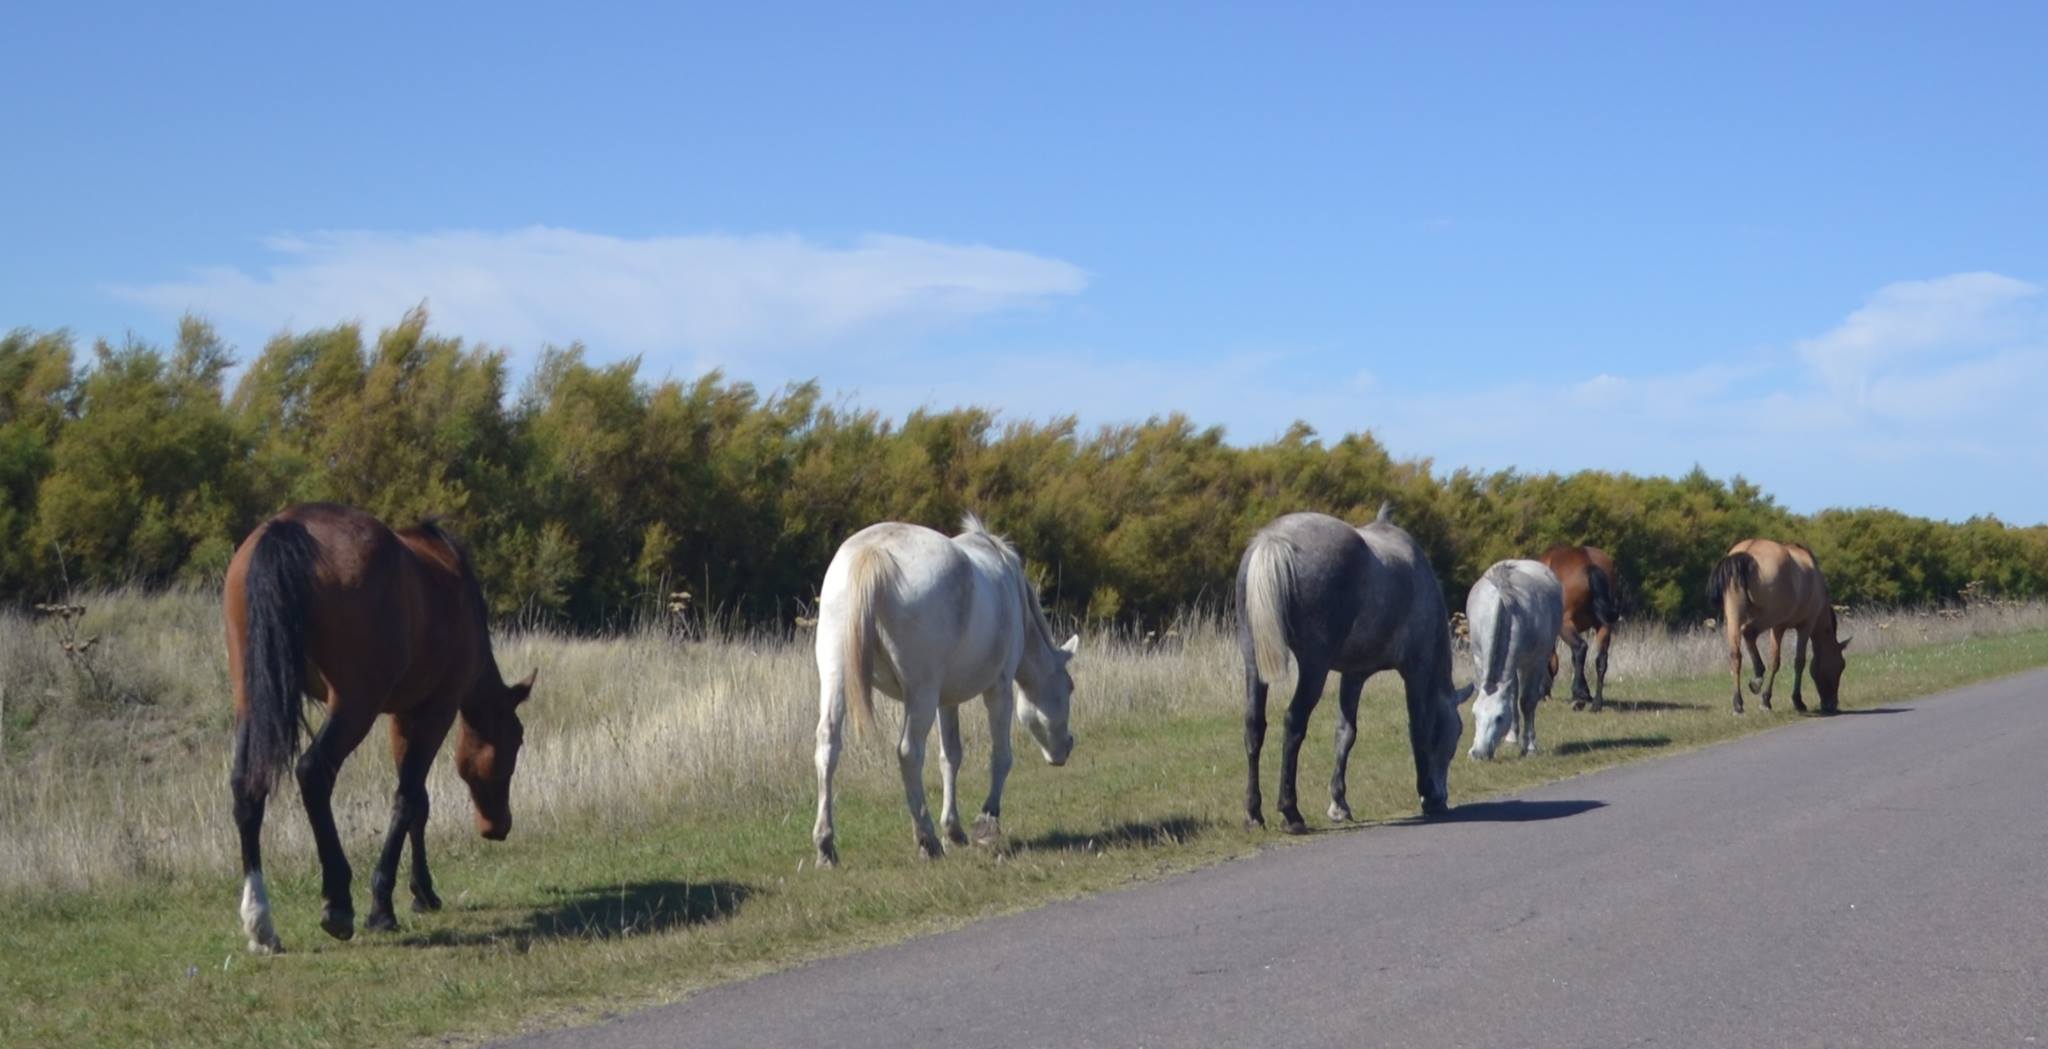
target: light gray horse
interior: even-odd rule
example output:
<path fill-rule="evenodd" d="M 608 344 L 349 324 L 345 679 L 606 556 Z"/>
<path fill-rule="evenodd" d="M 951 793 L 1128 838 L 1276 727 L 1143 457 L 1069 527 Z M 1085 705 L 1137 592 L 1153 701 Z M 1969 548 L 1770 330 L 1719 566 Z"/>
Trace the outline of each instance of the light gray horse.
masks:
<path fill-rule="evenodd" d="M 1410 737 L 1423 813 L 1433 815 L 1448 810 L 1447 770 L 1461 732 L 1453 683 L 1449 627 L 1441 589 L 1419 545 L 1392 521 L 1384 505 L 1375 521 L 1360 529 L 1322 513 L 1298 513 L 1281 516 L 1254 536 L 1241 562 L 1237 580 L 1238 634 L 1246 665 L 1247 826 L 1262 827 L 1259 761 L 1265 733 L 1268 685 L 1283 681 L 1291 661 L 1300 669 L 1286 716 L 1278 807 L 1288 833 L 1307 831 L 1295 797 L 1297 760 L 1309 719 L 1331 670 L 1341 674 L 1330 819 L 1351 819 L 1346 797 L 1346 763 L 1356 736 L 1356 710 L 1368 676 L 1382 670 L 1398 670 L 1406 688 Z"/>
<path fill-rule="evenodd" d="M 1563 589 L 1556 574 L 1540 561 L 1504 560 L 1488 568 L 1470 590 L 1465 609 L 1471 635 L 1474 664 L 1474 740 L 1468 755 L 1475 760 L 1490 760 L 1501 743 L 1520 740 L 1524 755 L 1536 752 L 1535 719 L 1537 704 L 1550 690 L 1557 640 L 1563 618 Z"/>

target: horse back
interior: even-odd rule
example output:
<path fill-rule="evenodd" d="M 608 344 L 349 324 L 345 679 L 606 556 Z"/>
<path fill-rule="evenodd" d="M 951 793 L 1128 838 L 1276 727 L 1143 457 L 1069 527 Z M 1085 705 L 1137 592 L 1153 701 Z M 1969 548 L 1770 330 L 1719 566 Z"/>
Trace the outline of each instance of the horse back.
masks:
<path fill-rule="evenodd" d="M 1765 629 L 1784 628 L 1810 629 L 1830 607 L 1825 581 L 1810 550 L 1804 546 L 1757 538 L 1742 541 L 1730 548 L 1729 556 L 1747 555 L 1755 565 L 1753 577 L 1746 581 L 1747 624 Z"/>

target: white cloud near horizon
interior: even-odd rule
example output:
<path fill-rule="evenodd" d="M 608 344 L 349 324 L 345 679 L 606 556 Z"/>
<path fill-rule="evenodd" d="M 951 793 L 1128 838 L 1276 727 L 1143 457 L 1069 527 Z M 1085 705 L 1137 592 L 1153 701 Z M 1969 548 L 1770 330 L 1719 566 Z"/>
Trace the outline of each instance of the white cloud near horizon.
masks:
<path fill-rule="evenodd" d="M 586 343 L 608 354 L 656 356 L 697 367 L 722 363 L 735 354 L 804 349 L 880 330 L 916 331 L 1082 292 L 1089 276 L 1072 263 L 1020 251 L 876 234 L 836 247 L 793 235 L 700 235 L 624 238 L 545 226 L 504 232 L 454 231 L 423 233 L 344 231 L 278 236 L 263 243 L 276 258 L 261 268 L 204 267 L 181 279 L 109 288 L 120 298 L 172 313 L 194 311 L 231 330 L 269 334 L 355 320 L 376 328 L 425 301 L 437 327 L 482 343 L 528 352 L 544 344 Z"/>

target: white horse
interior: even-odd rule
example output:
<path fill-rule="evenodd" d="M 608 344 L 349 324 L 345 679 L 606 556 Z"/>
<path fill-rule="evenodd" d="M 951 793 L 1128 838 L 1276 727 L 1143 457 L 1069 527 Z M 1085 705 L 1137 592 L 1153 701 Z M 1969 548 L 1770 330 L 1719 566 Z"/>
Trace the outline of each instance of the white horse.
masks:
<path fill-rule="evenodd" d="M 1490 760 L 1502 742 L 1516 742 L 1518 729 L 1524 755 L 1536 753 L 1535 718 L 1537 704 L 1549 691 L 1555 668 L 1555 651 L 1563 616 L 1563 589 L 1555 573 L 1538 560 L 1507 560 L 1493 564 L 1471 588 L 1466 605 L 1475 668 L 1474 741 L 1468 755 L 1475 760 Z"/>
<path fill-rule="evenodd" d="M 820 865 L 836 864 L 832 784 L 848 706 L 862 730 L 873 724 L 873 687 L 905 704 L 905 718 L 896 750 L 916 842 L 924 857 L 941 856 L 942 847 L 928 813 L 923 777 L 925 747 L 934 719 L 939 723 L 944 764 L 942 822 L 951 843 L 966 844 L 959 817 L 956 784 L 962 756 L 958 707 L 978 695 L 986 705 L 992 743 L 989 796 L 975 825 L 975 840 L 986 845 L 998 841 L 1001 796 L 1012 761 L 1010 721 L 1022 722 L 1053 766 L 1064 765 L 1075 743 L 1068 727 L 1072 681 L 1067 668 L 1078 646 L 1078 636 L 1057 645 L 1018 553 L 969 514 L 957 538 L 911 524 L 889 522 L 869 526 L 842 544 L 828 568 L 821 590 L 815 649 L 821 691 L 815 755 L 819 797 L 813 837 Z"/>

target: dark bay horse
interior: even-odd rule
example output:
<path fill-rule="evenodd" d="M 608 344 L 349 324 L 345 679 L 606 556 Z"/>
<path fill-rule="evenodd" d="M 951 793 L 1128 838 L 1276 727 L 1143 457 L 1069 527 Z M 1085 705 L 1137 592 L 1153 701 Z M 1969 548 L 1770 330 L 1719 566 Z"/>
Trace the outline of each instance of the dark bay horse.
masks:
<path fill-rule="evenodd" d="M 1572 709 L 1583 709 L 1590 702 L 1592 711 L 1599 711 L 1604 704 L 1604 684 L 1613 629 L 1618 619 L 1617 590 L 1619 579 L 1612 557 L 1598 547 L 1559 544 L 1545 551 L 1539 560 L 1557 576 L 1564 590 L 1565 613 L 1560 635 L 1573 654 Z M 1586 635 L 1590 633 L 1595 654 L 1595 683 L 1589 690 L 1585 664 L 1589 645 Z"/>
<path fill-rule="evenodd" d="M 330 503 L 294 506 L 265 522 L 240 545 L 227 572 L 224 597 L 230 677 L 234 688 L 235 747 L 231 783 L 245 874 L 241 912 L 250 950 L 264 954 L 282 949 L 272 921 L 261 868 L 260 837 L 266 799 L 288 767 L 295 773 L 322 865 L 323 929 L 343 941 L 354 935 L 350 869 L 334 823 L 330 800 L 337 772 L 383 712 L 391 715 L 391 745 L 399 776 L 391 820 L 375 872 L 367 929 L 396 929 L 391 899 L 401 852 L 408 836 L 412 846 L 411 892 L 416 910 L 438 909 L 423 845 L 428 815 L 427 774 L 449 728 L 461 722 L 455 766 L 470 789 L 482 836 L 501 841 L 510 830 L 509 787 L 524 732 L 515 709 L 530 693 L 534 675 L 514 685 L 504 683 L 492 652 L 482 591 L 462 545 L 430 522 L 395 533 L 368 513 Z M 310 698 L 326 706 L 326 720 L 301 754 L 302 705 Z"/>
<path fill-rule="evenodd" d="M 1263 827 L 1259 764 L 1266 726 L 1265 710 L 1269 684 L 1284 679 L 1291 661 L 1300 669 L 1286 716 L 1278 806 L 1286 831 L 1303 834 L 1307 828 L 1297 806 L 1296 776 L 1298 752 L 1331 670 L 1340 673 L 1339 709 L 1329 815 L 1334 821 L 1352 818 L 1346 798 L 1346 763 L 1356 735 L 1356 715 L 1363 687 L 1371 673 L 1398 670 L 1406 688 L 1410 740 L 1423 812 L 1434 815 L 1448 810 L 1448 768 L 1462 730 L 1453 683 L 1449 625 L 1441 589 L 1419 545 L 1382 510 L 1375 521 L 1361 529 L 1319 513 L 1295 513 L 1278 518 L 1254 536 L 1241 562 L 1236 584 L 1238 636 L 1246 667 L 1247 826 Z"/>
<path fill-rule="evenodd" d="M 1852 639 L 1838 639 L 1836 617 L 1823 576 L 1810 550 L 1798 544 L 1783 544 L 1767 539 L 1751 539 L 1736 543 L 1711 573 L 1706 596 L 1722 608 L 1731 668 L 1735 679 L 1732 712 L 1742 714 L 1742 649 L 1745 644 L 1755 666 L 1750 688 L 1770 710 L 1772 691 L 1780 665 L 1782 638 L 1787 629 L 1795 631 L 1793 707 L 1802 713 L 1807 710 L 1800 693 L 1800 678 L 1805 668 L 1808 642 L 1814 643 L 1813 679 L 1824 714 L 1838 711 L 1839 685 L 1845 665 L 1844 652 Z M 1772 631 L 1772 643 L 1768 679 L 1756 639 L 1764 630 Z"/>

